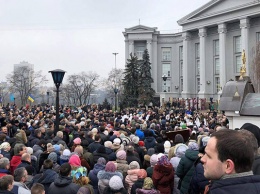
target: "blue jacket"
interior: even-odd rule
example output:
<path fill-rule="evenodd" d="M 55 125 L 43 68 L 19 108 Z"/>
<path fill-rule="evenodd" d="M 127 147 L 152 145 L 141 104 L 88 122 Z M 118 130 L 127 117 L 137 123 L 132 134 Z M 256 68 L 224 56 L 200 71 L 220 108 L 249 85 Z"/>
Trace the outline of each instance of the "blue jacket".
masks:
<path fill-rule="evenodd" d="M 209 186 L 209 190 L 208 194 L 247 194 L 245 193 L 252 194 L 256 194 L 260 193 L 260 175 L 251 175 L 247 176 L 234 178 L 231 178 L 223 179 L 215 181 Z"/>
<path fill-rule="evenodd" d="M 143 141 L 144 139 L 144 132 L 140 130 L 142 129 L 136 129 L 135 135 L 139 137 L 139 139 Z"/>
<path fill-rule="evenodd" d="M 99 164 L 95 164 L 94 167 L 94 169 L 90 171 L 88 176 L 91 182 L 91 186 L 92 185 L 95 192 L 95 194 L 96 194 L 100 193 L 98 191 L 98 180 L 97 176 L 98 172 L 105 169 L 105 165 Z"/>

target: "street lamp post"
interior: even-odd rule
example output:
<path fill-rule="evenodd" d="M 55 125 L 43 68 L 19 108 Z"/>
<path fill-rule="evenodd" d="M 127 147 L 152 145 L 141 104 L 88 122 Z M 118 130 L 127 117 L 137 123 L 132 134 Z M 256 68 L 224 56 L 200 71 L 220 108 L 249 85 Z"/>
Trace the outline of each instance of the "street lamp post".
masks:
<path fill-rule="evenodd" d="M 119 53 L 113 53 L 111 54 L 115 55 L 115 86 L 114 90 L 115 96 L 115 111 L 117 111 L 117 96 L 118 90 L 116 86 L 117 82 L 116 77 L 116 55 Z"/>
<path fill-rule="evenodd" d="M 47 91 L 47 104 L 49 104 L 49 97 L 50 93 L 51 92 Z"/>
<path fill-rule="evenodd" d="M 168 92 L 166 90 L 166 83 L 167 77 L 165 73 L 162 77 L 162 78 L 164 82 L 164 92 Z"/>
<path fill-rule="evenodd" d="M 55 70 L 50 71 L 48 72 L 52 74 L 52 77 L 57 90 L 56 91 L 56 121 L 55 126 L 54 133 L 56 136 L 56 134 L 59 130 L 59 88 L 62 82 L 65 72 L 65 71 L 58 69 Z"/>

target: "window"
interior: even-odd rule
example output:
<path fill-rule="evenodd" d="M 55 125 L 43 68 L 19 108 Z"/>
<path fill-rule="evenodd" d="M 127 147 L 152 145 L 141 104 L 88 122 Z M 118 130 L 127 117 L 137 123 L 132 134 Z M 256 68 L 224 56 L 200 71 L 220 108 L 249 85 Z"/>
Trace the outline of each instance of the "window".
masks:
<path fill-rule="evenodd" d="M 180 85 L 181 89 L 180 87 L 181 90 L 179 91 L 183 91 L 183 79 L 180 79 Z"/>
<path fill-rule="evenodd" d="M 236 56 L 235 58 L 236 66 L 236 73 L 239 73 L 240 71 L 241 65 L 242 67 L 242 63 L 241 54 L 240 56 Z"/>
<path fill-rule="evenodd" d="M 200 45 L 201 44 L 197 43 L 195 45 L 195 58 L 200 58 Z"/>
<path fill-rule="evenodd" d="M 220 67 L 219 58 L 215 58 L 214 60 L 215 74 L 215 75 L 219 75 L 220 73 Z"/>
<path fill-rule="evenodd" d="M 235 53 L 241 53 L 242 49 L 241 51 L 241 36 L 235 36 L 234 39 L 234 47 Z"/>
<path fill-rule="evenodd" d="M 196 67 L 197 75 L 200 75 L 200 60 L 198 58 L 196 61 Z"/>
<path fill-rule="evenodd" d="M 171 90 L 170 84 L 171 84 L 170 80 L 165 80 L 167 81 L 163 81 L 162 91 L 165 92 L 170 92 Z"/>
<path fill-rule="evenodd" d="M 171 48 L 162 48 L 162 60 L 165 61 L 171 61 Z"/>
<path fill-rule="evenodd" d="M 220 82 L 220 78 L 219 77 L 215 77 L 215 92 L 218 93 L 221 89 Z"/>
<path fill-rule="evenodd" d="M 201 91 L 200 90 L 200 78 L 197 78 L 197 92 Z"/>
<path fill-rule="evenodd" d="M 168 77 L 172 76 L 171 75 L 170 68 L 170 64 L 162 64 L 162 77 L 164 74 Z"/>
<path fill-rule="evenodd" d="M 179 56 L 180 60 L 183 60 L 183 46 L 180 46 L 179 49 Z"/>
<path fill-rule="evenodd" d="M 183 76 L 183 61 L 180 61 L 180 76 Z"/>
<path fill-rule="evenodd" d="M 257 32 L 256 35 L 256 42 L 260 42 L 260 32 Z"/>
<path fill-rule="evenodd" d="M 214 56 L 219 56 L 219 40 L 215 40 L 213 41 L 214 47 Z"/>

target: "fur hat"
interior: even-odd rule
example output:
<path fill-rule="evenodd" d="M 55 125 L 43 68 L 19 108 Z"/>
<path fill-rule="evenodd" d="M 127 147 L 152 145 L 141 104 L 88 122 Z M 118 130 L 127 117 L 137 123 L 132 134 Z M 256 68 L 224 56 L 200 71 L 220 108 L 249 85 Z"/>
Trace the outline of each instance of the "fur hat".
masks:
<path fill-rule="evenodd" d="M 147 177 L 147 172 L 145 171 L 147 170 L 141 169 L 139 170 L 137 176 L 138 174 L 138 178 L 142 178 L 143 179 Z"/>
<path fill-rule="evenodd" d="M 76 167 L 81 166 L 81 161 L 78 155 L 75 154 L 71 156 L 69 160 L 69 164 L 72 166 L 78 166 Z"/>
<path fill-rule="evenodd" d="M 110 148 L 111 148 L 112 144 L 112 142 L 110 141 L 105 141 L 104 144 L 105 147 Z"/>
<path fill-rule="evenodd" d="M 164 145 L 164 149 L 166 153 L 169 153 L 169 149 L 171 148 L 171 143 L 169 141 L 165 141 Z"/>
<path fill-rule="evenodd" d="M 132 142 L 135 144 L 138 144 L 139 140 L 140 140 L 138 136 L 136 136 L 132 138 Z"/>
<path fill-rule="evenodd" d="M 124 186 L 122 180 L 119 176 L 115 175 L 109 180 L 109 187 L 114 190 L 121 190 L 119 189 L 124 188 Z"/>
<path fill-rule="evenodd" d="M 66 156 L 70 156 L 71 154 L 70 150 L 69 149 L 65 149 L 62 154 L 62 155 Z"/>
<path fill-rule="evenodd" d="M 105 171 L 111 172 L 115 172 L 116 171 L 116 167 L 114 162 L 110 161 L 106 164 L 105 169 Z"/>
<path fill-rule="evenodd" d="M 143 189 L 148 190 L 154 189 L 153 188 L 153 181 L 150 177 L 146 177 L 144 180 L 143 187 Z"/>
<path fill-rule="evenodd" d="M 136 161 L 132 161 L 129 165 L 129 169 L 140 169 L 140 166 L 138 162 Z"/>
<path fill-rule="evenodd" d="M 158 158 L 159 157 L 155 154 L 153 154 L 150 158 L 150 163 L 151 167 L 153 167 L 157 164 Z"/>
<path fill-rule="evenodd" d="M 73 140 L 74 144 L 80 145 L 81 143 L 81 139 L 78 137 Z"/>
<path fill-rule="evenodd" d="M 57 154 L 55 152 L 51 152 L 48 156 L 48 160 L 49 159 L 53 161 L 53 163 L 57 163 Z"/>
<path fill-rule="evenodd" d="M 126 152 L 123 150 L 119 150 L 116 155 L 117 158 L 121 160 L 125 160 L 126 158 Z"/>

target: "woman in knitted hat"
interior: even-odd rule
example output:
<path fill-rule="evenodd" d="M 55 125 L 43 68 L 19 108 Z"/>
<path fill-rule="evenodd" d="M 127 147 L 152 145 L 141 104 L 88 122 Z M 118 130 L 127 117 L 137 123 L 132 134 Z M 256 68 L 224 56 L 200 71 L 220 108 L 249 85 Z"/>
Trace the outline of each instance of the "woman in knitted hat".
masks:
<path fill-rule="evenodd" d="M 152 178 L 154 166 L 157 164 L 158 158 L 157 154 L 153 154 L 150 158 L 150 168 L 149 166 L 146 170 L 147 172 L 147 176 L 151 178 Z"/>
<path fill-rule="evenodd" d="M 176 175 L 181 179 L 182 179 L 180 186 L 180 192 L 183 193 L 188 193 L 188 192 L 190 185 L 190 181 L 191 179 L 195 168 L 193 164 L 197 160 L 199 152 L 198 151 L 199 148 L 197 143 L 193 142 L 191 142 L 190 144 L 189 142 L 188 148 L 185 153 L 184 157 L 182 157 L 179 163 L 176 171 Z"/>
<path fill-rule="evenodd" d="M 173 167 L 169 161 L 167 157 L 167 156 L 164 155 L 159 158 L 157 164 L 155 165 L 153 173 L 152 178 L 155 188 L 161 192 L 163 194 L 167 194 L 172 193 L 174 185 L 174 171 Z"/>
<path fill-rule="evenodd" d="M 139 187 L 136 191 L 137 194 L 160 194 L 160 192 L 159 191 L 154 189 L 154 187 L 152 179 L 150 177 L 147 177 L 144 179 L 144 183 L 142 188 L 140 189 Z"/>
<path fill-rule="evenodd" d="M 127 173 L 128 169 L 129 171 L 129 166 L 126 160 L 126 152 L 123 150 L 121 150 L 117 152 L 116 155 L 117 158 L 116 161 L 117 170 L 123 174 L 124 178 L 126 177 Z"/>
<path fill-rule="evenodd" d="M 69 149 L 65 149 L 62 153 L 62 155 L 60 157 L 60 165 L 62 165 L 64 163 L 68 162 L 71 155 L 71 153 Z"/>
<path fill-rule="evenodd" d="M 119 194 L 117 193 L 123 194 L 127 194 L 127 192 L 125 188 L 124 187 L 121 177 L 115 175 L 115 176 L 112 177 L 109 181 L 109 185 L 105 188 L 104 193 L 107 194 Z"/>
<path fill-rule="evenodd" d="M 107 163 L 105 167 L 105 170 L 102 170 L 98 172 L 97 177 L 99 181 L 98 182 L 98 186 L 99 192 L 100 194 L 104 194 L 104 190 L 109 184 L 109 180 L 115 175 L 119 176 L 121 179 L 122 180 L 123 180 L 123 176 L 121 172 L 116 171 L 116 167 L 115 163 L 110 161 L 110 162 Z"/>
<path fill-rule="evenodd" d="M 131 193 L 130 191 L 131 194 L 135 194 L 137 189 L 140 188 L 142 188 L 144 183 L 144 179 L 147 177 L 147 173 L 146 170 L 142 169 L 141 168 L 138 172 L 138 179 L 133 185 L 131 189 Z"/>
<path fill-rule="evenodd" d="M 93 187 L 95 194 L 98 194 L 99 193 L 98 188 L 98 180 L 97 176 L 98 172 L 105 169 L 106 161 L 102 156 L 101 158 L 99 158 L 97 162 L 94 166 L 93 170 L 90 170 L 89 175 L 88 175 L 91 182 L 91 184 Z"/>
<path fill-rule="evenodd" d="M 9 158 L 7 159 L 11 160 L 11 156 L 10 153 L 11 147 L 9 143 L 8 142 L 4 142 L 0 145 L 1 153 L 3 156 L 4 157 Z"/>
<path fill-rule="evenodd" d="M 71 150 L 73 153 L 76 147 L 81 145 L 81 139 L 78 137 L 73 140 L 73 144 L 71 148 Z"/>
<path fill-rule="evenodd" d="M 130 193 L 132 185 L 138 180 L 138 173 L 140 169 L 140 166 L 138 162 L 136 161 L 132 161 L 129 165 L 129 170 L 127 171 L 127 175 L 125 179 L 125 182 L 126 188 L 128 191 L 128 193 Z"/>

